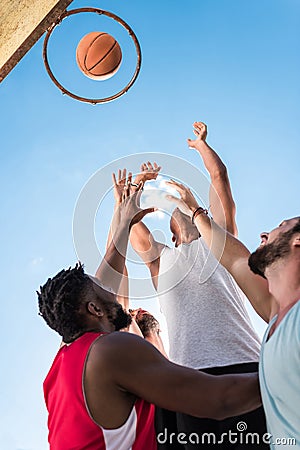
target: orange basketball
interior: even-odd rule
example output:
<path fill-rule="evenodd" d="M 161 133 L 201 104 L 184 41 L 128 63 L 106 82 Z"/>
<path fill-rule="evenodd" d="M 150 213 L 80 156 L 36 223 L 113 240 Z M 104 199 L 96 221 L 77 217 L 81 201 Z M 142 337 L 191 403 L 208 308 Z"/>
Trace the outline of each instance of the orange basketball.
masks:
<path fill-rule="evenodd" d="M 114 37 L 104 32 L 90 32 L 81 39 L 76 50 L 76 60 L 80 69 L 86 76 L 95 80 L 105 80 L 111 77 L 116 73 L 120 66 L 122 58 L 122 54 L 120 46 Z"/>

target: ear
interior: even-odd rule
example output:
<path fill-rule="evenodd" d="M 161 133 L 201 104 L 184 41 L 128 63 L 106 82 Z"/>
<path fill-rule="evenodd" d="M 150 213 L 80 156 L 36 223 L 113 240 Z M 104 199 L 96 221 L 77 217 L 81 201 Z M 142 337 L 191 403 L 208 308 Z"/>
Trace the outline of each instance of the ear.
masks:
<path fill-rule="evenodd" d="M 103 317 L 104 313 L 103 313 L 102 309 L 93 302 L 88 302 L 87 305 L 87 309 L 89 313 L 100 318 L 101 317 Z"/>
<path fill-rule="evenodd" d="M 292 247 L 295 247 L 300 248 L 300 233 L 295 233 L 292 238 Z"/>

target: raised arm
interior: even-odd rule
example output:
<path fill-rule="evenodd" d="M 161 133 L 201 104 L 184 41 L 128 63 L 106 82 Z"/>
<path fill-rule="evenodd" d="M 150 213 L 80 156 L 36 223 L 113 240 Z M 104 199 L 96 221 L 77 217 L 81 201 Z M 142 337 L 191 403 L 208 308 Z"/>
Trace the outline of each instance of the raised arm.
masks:
<path fill-rule="evenodd" d="M 133 335 L 120 336 L 120 333 L 114 333 L 96 342 L 91 355 L 94 365 L 94 373 L 108 373 L 107 383 L 113 383 L 121 392 L 124 399 L 124 391 L 134 395 L 158 406 L 174 411 L 178 411 L 198 417 L 206 417 L 220 420 L 224 418 L 241 414 L 257 408 L 261 403 L 259 392 L 257 374 L 228 375 L 215 377 L 198 371 L 180 366 L 170 362 L 156 349 L 146 341 Z"/>
<path fill-rule="evenodd" d="M 112 231 L 113 221 L 115 214 L 118 214 L 118 209 L 122 201 L 122 196 L 126 185 L 126 181 L 131 183 L 132 179 L 132 175 L 129 171 L 127 181 L 127 173 L 126 169 L 120 170 L 119 168 L 117 177 L 113 172 L 112 176 L 113 184 L 114 204 L 114 208 L 112 220 L 109 230 L 106 246 L 106 250 L 108 249 L 111 243 L 112 239 Z M 118 302 L 122 305 L 124 309 L 128 310 L 129 306 L 129 288 L 128 273 L 127 268 L 125 263 L 123 274 L 120 285 L 117 297 Z"/>
<path fill-rule="evenodd" d="M 143 219 L 145 215 L 156 210 L 153 208 L 148 208 L 143 211 L 140 207 L 140 200 L 142 184 L 133 190 L 132 186 L 127 182 L 122 195 L 122 201 L 114 215 L 111 228 L 111 236 L 110 243 L 107 249 L 104 257 L 99 267 L 96 272 L 96 277 L 100 280 L 103 285 L 112 289 L 117 295 L 122 280 L 125 267 L 126 255 L 130 230 L 134 224 Z"/>
<path fill-rule="evenodd" d="M 211 183 L 209 195 L 210 209 L 215 222 L 219 225 L 227 230 L 234 235 L 237 236 L 237 228 L 235 218 L 236 209 L 232 194 L 226 167 L 218 155 L 206 142 L 207 134 L 207 126 L 201 122 L 195 122 L 193 125 L 194 129 L 193 131 L 196 137 L 194 140 L 188 139 L 188 143 L 189 147 L 195 149 L 202 158 L 205 166 L 211 178 Z"/>
<path fill-rule="evenodd" d="M 141 221 L 132 227 L 130 235 L 130 242 L 133 248 L 149 269 L 155 289 L 157 287 L 157 278 L 159 270 L 160 255 L 164 247 L 164 245 L 156 241 L 148 228 L 144 223 Z M 154 162 L 153 166 L 149 161 L 141 165 L 141 170 L 134 180 L 134 184 L 144 183 L 148 181 L 156 179 L 161 168 Z"/>
<path fill-rule="evenodd" d="M 236 238 L 218 225 L 215 221 L 210 219 L 200 208 L 197 215 L 195 215 L 194 222 L 203 238 L 215 256 L 221 263 L 231 274 L 245 294 L 258 314 L 267 322 L 277 313 L 277 306 L 274 297 L 270 294 L 267 281 L 252 272 L 248 266 L 249 250 Z M 168 183 L 179 192 L 181 199 L 169 195 L 168 198 L 178 205 L 177 206 L 184 209 L 185 213 L 189 212 L 191 217 L 199 207 L 197 202 L 190 190 L 185 186 L 174 181 Z"/>

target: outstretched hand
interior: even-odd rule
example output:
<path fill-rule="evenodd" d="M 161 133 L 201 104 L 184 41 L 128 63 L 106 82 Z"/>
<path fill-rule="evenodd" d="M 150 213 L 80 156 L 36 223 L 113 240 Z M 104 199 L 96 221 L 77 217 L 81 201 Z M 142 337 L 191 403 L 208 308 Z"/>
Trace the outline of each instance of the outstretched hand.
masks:
<path fill-rule="evenodd" d="M 194 122 L 193 127 L 193 131 L 196 137 L 195 139 L 187 139 L 188 146 L 191 148 L 198 149 L 199 145 L 201 145 L 201 142 L 206 140 L 207 134 L 207 126 L 202 122 Z"/>
<path fill-rule="evenodd" d="M 124 184 L 123 193 L 122 191 L 121 200 L 119 207 L 120 221 L 124 221 L 128 223 L 130 228 L 135 224 L 142 220 L 145 215 L 156 211 L 158 209 L 153 207 L 142 209 L 140 206 L 140 200 L 143 188 L 143 182 L 140 182 L 138 186 L 132 185 L 131 180 L 131 174 L 130 174 Z"/>
<path fill-rule="evenodd" d="M 165 183 L 174 189 L 180 194 L 180 198 L 174 196 L 169 194 L 166 198 L 176 204 L 179 209 L 185 214 L 191 217 L 195 211 L 199 206 L 194 196 L 189 188 L 184 185 L 173 180 L 169 180 L 171 181 Z"/>
<path fill-rule="evenodd" d="M 117 205 L 119 205 L 122 201 L 122 197 L 124 190 L 126 186 L 126 182 L 127 170 L 124 168 L 123 170 L 119 169 L 118 174 L 117 178 L 115 173 L 112 173 L 113 186 L 114 198 Z M 128 174 L 128 178 L 127 182 L 131 183 L 132 181 L 132 174 L 130 171 Z"/>
<path fill-rule="evenodd" d="M 147 163 L 143 163 L 140 168 L 141 172 L 137 175 L 134 181 L 137 185 L 138 184 L 142 181 L 144 183 L 151 180 L 156 180 L 157 177 L 160 170 L 161 170 L 161 166 L 158 166 L 156 162 L 152 164 L 149 160 Z"/>

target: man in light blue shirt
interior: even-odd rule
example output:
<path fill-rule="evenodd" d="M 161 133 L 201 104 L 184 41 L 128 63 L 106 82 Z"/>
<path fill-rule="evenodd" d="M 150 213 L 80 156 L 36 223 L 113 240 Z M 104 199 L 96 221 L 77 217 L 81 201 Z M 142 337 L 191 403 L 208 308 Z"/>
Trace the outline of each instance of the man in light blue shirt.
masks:
<path fill-rule="evenodd" d="M 300 449 L 300 264 L 300 217 L 285 220 L 276 228 L 270 232 L 261 234 L 261 245 L 252 255 L 240 241 L 220 227 L 206 215 L 204 210 L 197 203 L 190 190 L 181 184 L 171 181 L 169 185 L 177 190 L 181 198 L 171 198 L 185 213 L 189 212 L 201 235 L 214 254 L 231 274 L 235 279 L 248 298 L 260 316 L 269 318 L 269 324 L 264 337 L 260 359 L 260 383 L 264 409 L 266 414 L 268 430 L 269 434 L 264 436 L 264 440 L 270 444 L 270 448 L 275 450 L 285 448 Z"/>
<path fill-rule="evenodd" d="M 270 291 L 278 302 L 278 312 L 271 320 L 265 334 L 261 350 L 260 365 L 260 384 L 263 402 L 270 434 L 270 447 L 276 449 L 281 447 L 296 449 L 300 448 L 300 300 L 300 217 L 281 222 L 280 226 L 269 233 L 261 233 L 262 245 L 249 257 L 249 267 L 254 273 L 267 279 Z"/>

